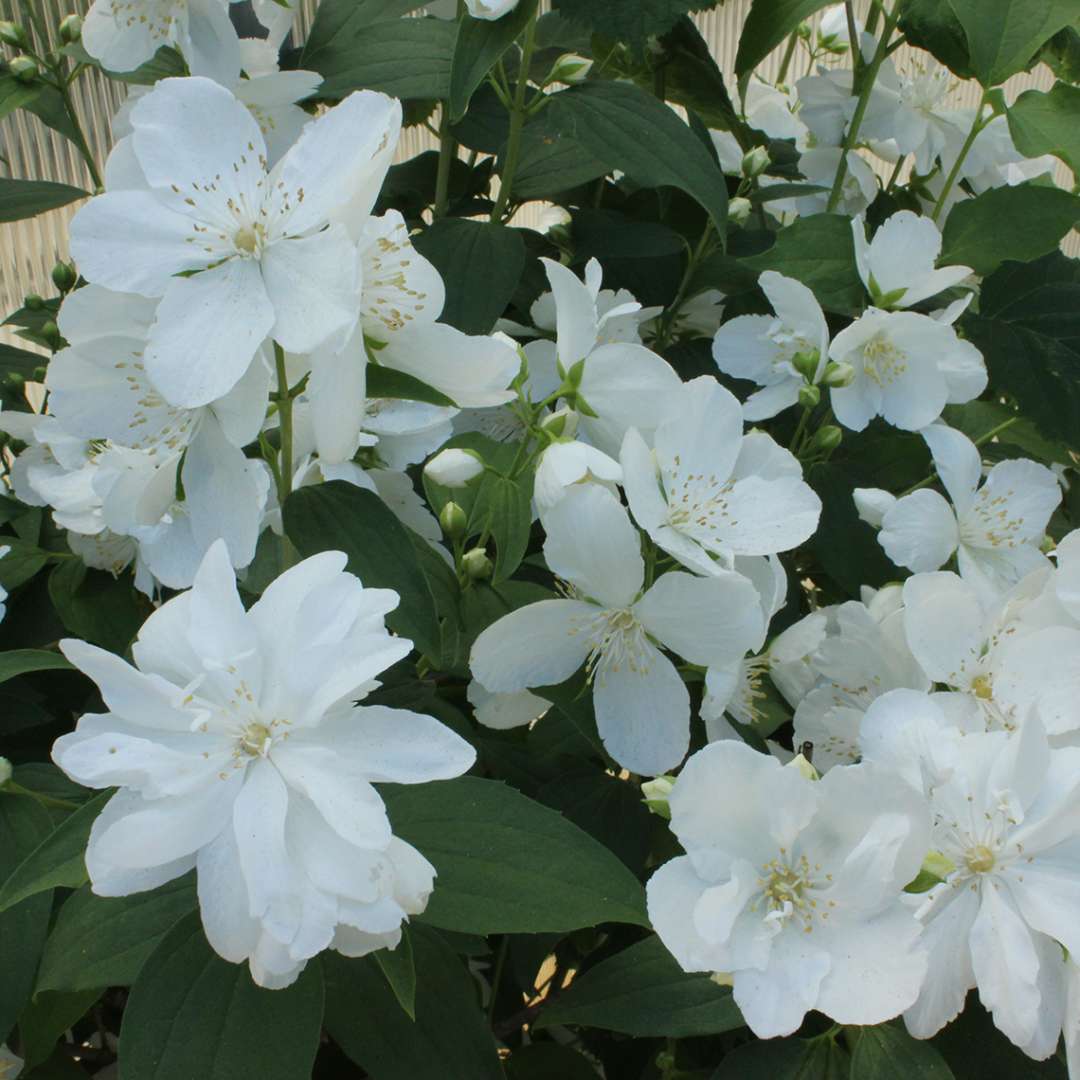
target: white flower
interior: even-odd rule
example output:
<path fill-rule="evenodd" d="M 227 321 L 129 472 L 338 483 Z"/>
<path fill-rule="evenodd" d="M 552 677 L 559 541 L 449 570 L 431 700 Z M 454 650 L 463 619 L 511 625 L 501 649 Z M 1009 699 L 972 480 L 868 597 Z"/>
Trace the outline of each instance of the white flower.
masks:
<path fill-rule="evenodd" d="M 507 14 L 517 6 L 519 0 L 466 0 L 466 8 L 472 17 L 485 20 L 496 20 Z"/>
<path fill-rule="evenodd" d="M 5 1045 L 0 1045 L 0 1080 L 15 1080 L 20 1075 L 25 1061 L 16 1055 Z"/>
<path fill-rule="evenodd" d="M 900 690 L 877 701 L 864 722 L 864 755 L 871 761 L 908 763 L 914 754 L 923 777 L 917 791 L 928 801 L 934 818 L 931 845 L 954 867 L 942 883 L 929 890 L 918 909 L 930 965 L 920 996 L 904 1018 L 915 1037 L 929 1038 L 962 1010 L 968 991 L 977 985 L 982 1003 L 992 1014 L 997 1027 L 1026 1053 L 1035 1058 L 1047 1058 L 1058 1044 L 1064 1009 L 1062 946 L 1075 956 L 1080 948 L 1080 856 L 1075 837 L 1080 805 L 1080 748 L 1051 749 L 1037 720 L 1023 725 L 1016 737 L 1002 732 L 969 733 L 961 738 L 949 737 L 947 720 L 930 698 Z"/>
<path fill-rule="evenodd" d="M 482 474 L 484 470 L 484 464 L 477 454 L 467 450 L 451 448 L 441 451 L 425 464 L 424 472 L 427 477 L 436 483 L 449 488 L 461 488 L 466 486 L 469 481 Z"/>
<path fill-rule="evenodd" d="M 416 850 L 392 835 L 383 803 L 371 782 L 415 783 L 458 776 L 473 763 L 473 748 L 432 718 L 403 710 L 354 704 L 376 686 L 378 673 L 409 653 L 410 642 L 388 635 L 382 617 L 398 604 L 396 593 L 366 588 L 344 571 L 345 555 L 331 551 L 305 560 L 278 578 L 248 611 L 243 610 L 223 544 L 206 555 L 192 590 L 169 601 L 146 621 L 133 648 L 136 667 L 80 641 L 63 642 L 64 655 L 98 684 L 109 712 L 82 716 L 75 732 L 57 740 L 52 757 L 71 778 L 93 788 L 119 787 L 92 827 L 86 859 L 93 890 L 111 897 L 151 889 L 196 867 L 202 921 L 211 945 L 228 961 L 248 961 L 256 983 L 274 988 L 290 984 L 309 959 L 328 946 L 353 956 L 398 943 L 401 921 L 425 908 L 435 871 Z"/>
<path fill-rule="evenodd" d="M 585 443 L 570 439 L 561 439 L 548 446 L 543 452 L 537 464 L 534 482 L 534 498 L 541 514 L 555 505 L 572 485 L 593 482 L 612 486 L 621 482 L 623 474 L 620 464 L 601 451 Z"/>
<path fill-rule="evenodd" d="M 749 126 L 760 130 L 773 139 L 792 139 L 799 149 L 805 148 L 808 138 L 807 128 L 793 108 L 793 101 L 790 95 L 771 85 L 755 75 L 750 80 L 745 89 L 744 118 Z M 742 172 L 744 149 L 730 131 L 710 130 L 709 134 L 723 170 L 728 173 L 738 175 Z"/>
<path fill-rule="evenodd" d="M 761 612 L 752 584 L 733 572 L 703 580 L 678 572 L 665 574 L 644 592 L 644 567 L 638 534 L 617 499 L 605 488 L 589 484 L 572 487 L 543 518 L 547 534 L 544 551 L 549 568 L 571 587 L 569 598 L 542 601 L 514 610 L 485 629 L 474 643 L 469 664 L 475 678 L 489 691 L 502 693 L 562 683 L 587 663 L 592 684 L 598 730 L 611 757 L 633 772 L 656 776 L 679 764 L 689 745 L 689 694 L 673 663 L 660 650 L 654 640 L 690 662 L 704 665 L 728 662 L 742 656 L 763 634 Z"/>
<path fill-rule="evenodd" d="M 859 432 L 878 414 L 894 426 L 911 431 L 922 429 L 937 419 L 946 403 L 960 404 L 974 398 L 986 387 L 986 374 L 982 356 L 971 343 L 959 338 L 949 324 L 912 312 L 887 312 L 872 307 L 834 338 L 829 353 L 832 360 L 849 363 L 854 369 L 854 380 L 849 386 L 833 389 L 830 400 L 839 423 Z"/>
<path fill-rule="evenodd" d="M 835 52 L 843 52 L 850 43 L 850 33 L 844 4 L 835 4 L 825 9 L 822 13 L 818 28 L 818 41 L 819 47 L 824 47 Z M 864 29 L 862 22 L 856 19 L 855 24 L 856 34 L 861 35 Z"/>
<path fill-rule="evenodd" d="M 800 354 L 812 359 L 816 355 L 817 361 L 811 382 L 818 382 L 826 366 L 829 346 L 829 332 L 823 312 L 812 292 L 802 283 L 773 271 L 764 271 L 757 280 L 776 313 L 775 317 L 759 315 L 740 315 L 721 326 L 714 338 L 712 352 L 718 368 L 726 374 L 756 382 L 762 389 L 752 394 L 743 405 L 743 416 L 750 421 L 768 419 L 797 402 L 800 388 L 808 381 L 791 363 Z"/>
<path fill-rule="evenodd" d="M 900 780 L 864 764 L 834 770 L 817 782 L 738 742 L 722 741 L 707 745 L 686 763 L 670 797 L 671 826 L 687 853 L 670 861 L 651 877 L 647 890 L 650 921 L 684 970 L 726 973 L 732 980 L 734 997 L 748 1025 L 762 1039 L 794 1032 L 812 1008 L 843 1024 L 877 1024 L 898 1014 L 915 1002 L 926 967 L 926 957 L 918 948 L 919 925 L 900 901 L 902 888 L 917 875 L 927 845 L 928 821 L 922 800 Z"/>
<path fill-rule="evenodd" d="M 1006 590 L 1031 571 L 1048 565 L 1039 548 L 1049 520 L 1061 500 L 1061 490 L 1051 469 L 1026 459 L 1007 460 L 994 465 L 982 483 L 982 465 L 978 448 L 965 435 L 938 422 L 923 430 L 922 435 L 930 447 L 936 469 L 950 497 L 952 505 L 938 492 L 924 488 L 900 498 L 882 514 L 878 540 L 893 562 L 916 572 L 937 570 L 955 554 L 961 576 L 993 594 Z"/>
<path fill-rule="evenodd" d="M 736 555 L 769 555 L 796 547 L 812 535 L 820 518 L 821 501 L 803 480 L 799 461 L 762 432 L 744 435 L 742 410 L 734 396 L 709 376 L 701 376 L 684 385 L 679 407 L 656 430 L 652 452 L 638 431 L 630 429 L 623 443 L 621 461 L 628 501 L 635 520 L 661 548 L 698 573 L 708 574 L 731 569 Z"/>
<path fill-rule="evenodd" d="M 789 200 L 777 200 L 772 204 L 777 210 L 789 209 L 803 217 L 826 211 L 830 194 L 842 155 L 841 149 L 827 146 L 819 146 L 807 150 L 800 156 L 798 167 L 807 183 L 818 185 L 826 190 Z M 853 150 L 846 155 L 847 166 L 841 185 L 841 195 L 835 211 L 851 215 L 863 213 L 878 194 L 878 178 L 869 164 L 860 154 Z"/>
<path fill-rule="evenodd" d="M 86 279 L 113 289 L 161 298 L 146 350 L 146 371 L 158 390 L 170 403 L 194 408 L 226 394 L 244 374 L 267 335 L 291 352 L 305 353 L 336 339 L 342 343 L 357 321 L 358 264 L 356 249 L 344 226 L 330 219 L 345 208 L 358 187 L 370 188 L 374 170 L 380 183 L 387 163 L 384 151 L 397 140 L 401 105 L 381 94 L 359 91 L 306 127 L 298 141 L 274 168 L 268 172 L 264 138 L 251 114 L 231 93 L 206 78 L 166 79 L 137 103 L 131 115 L 134 134 L 113 152 L 129 162 L 120 172 L 127 186 L 92 199 L 71 221 L 71 250 Z"/>
<path fill-rule="evenodd" d="M 873 303 L 881 308 L 906 308 L 959 284 L 972 273 L 971 267 L 953 266 L 935 269 L 934 264 L 941 250 L 942 236 L 933 220 L 902 209 L 890 217 L 879 227 L 870 241 L 866 240 L 865 223 L 860 216 L 852 221 L 857 268 Z"/>

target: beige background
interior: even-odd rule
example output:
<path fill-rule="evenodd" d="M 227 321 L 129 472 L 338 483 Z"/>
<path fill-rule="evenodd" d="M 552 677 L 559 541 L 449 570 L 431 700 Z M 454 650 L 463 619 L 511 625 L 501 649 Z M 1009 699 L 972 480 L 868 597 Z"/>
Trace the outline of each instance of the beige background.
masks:
<path fill-rule="evenodd" d="M 16 309 L 27 292 L 54 295 L 48 274 L 56 260 L 66 254 L 66 224 L 77 205 L 21 222 L 0 225 L 0 315 Z M 9 164 L 0 163 L 0 175 L 61 181 L 88 188 L 90 183 L 86 168 L 72 146 L 28 113 L 18 111 L 0 121 L 0 153 Z M 109 120 L 123 96 L 123 86 L 91 72 L 78 83 L 77 101 L 87 138 L 99 162 L 103 161 L 110 145 Z M 723 70 L 731 72 L 739 34 L 750 0 L 730 0 L 721 7 L 695 17 Z M 90 0 L 31 0 L 51 28 L 72 10 L 84 11 Z M 1005 87 L 1009 102 L 1023 90 L 1032 87 L 1047 89 L 1053 84 L 1053 75 L 1042 65 L 1030 73 L 1015 76 Z M 402 161 L 435 144 L 431 135 L 420 127 L 406 131 L 397 152 Z M 981 91 L 974 82 L 958 82 L 952 94 L 956 106 L 975 106 Z M 903 48 L 895 55 L 898 68 L 908 68 L 925 55 Z M 0 10 L 5 18 L 16 18 L 17 0 L 0 0 Z M 318 0 L 303 0 L 302 23 L 305 30 Z M 779 50 L 761 68 L 766 78 L 774 75 L 779 63 Z M 806 55 L 798 53 L 790 75 L 801 76 L 806 68 Z M 1065 186 L 1072 186 L 1071 172 L 1062 164 L 1058 179 Z M 1068 242 L 1069 250 L 1080 250 L 1080 236 L 1074 231 Z M 0 341 L 19 340 L 0 327 Z"/>

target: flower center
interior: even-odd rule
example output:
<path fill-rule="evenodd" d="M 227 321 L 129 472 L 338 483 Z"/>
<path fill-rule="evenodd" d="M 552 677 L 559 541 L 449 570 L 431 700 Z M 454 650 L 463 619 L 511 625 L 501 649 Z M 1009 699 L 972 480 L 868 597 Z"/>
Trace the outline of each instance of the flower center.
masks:
<path fill-rule="evenodd" d="M 824 883 L 814 876 L 822 871 L 820 864 L 811 865 L 804 854 L 793 862 L 789 861 L 783 848 L 780 855 L 763 865 L 757 882 L 762 891 L 750 906 L 750 911 L 757 911 L 762 904 L 765 909 L 764 920 L 772 933 L 778 933 L 791 919 L 800 925 L 804 933 L 812 932 L 814 918 L 820 916 L 824 921 L 829 918 L 831 908 L 837 904 L 830 899 L 823 910 L 812 894 L 831 881 L 831 874 L 823 875 Z"/>
<path fill-rule="evenodd" d="M 233 238 L 234 246 L 241 255 L 254 256 L 261 252 L 265 235 L 265 229 L 260 223 L 245 225 L 238 229 Z"/>
<path fill-rule="evenodd" d="M 996 862 L 994 852 L 984 844 L 977 844 L 967 850 L 964 861 L 966 866 L 971 872 L 980 874 L 987 873 L 993 869 Z"/>
<path fill-rule="evenodd" d="M 644 629 L 631 609 L 611 609 L 600 612 L 581 628 L 590 636 L 592 647 L 586 665 L 590 681 L 599 673 L 601 681 L 607 671 L 618 672 L 625 668 L 636 674 L 647 674 L 649 668 L 647 654 L 648 641 Z M 578 633 L 580 628 L 573 628 L 572 633 Z"/>
<path fill-rule="evenodd" d="M 237 745 L 239 751 L 251 757 L 265 757 L 273 742 L 274 737 L 270 727 L 262 722 L 255 721 L 248 724 L 241 732 Z"/>
<path fill-rule="evenodd" d="M 882 334 L 878 334 L 863 346 L 864 369 L 868 377 L 882 387 L 889 386 L 907 371 L 907 354 L 901 350 L 891 341 Z"/>
<path fill-rule="evenodd" d="M 983 701 L 989 701 L 993 699 L 992 678 L 990 674 L 984 673 L 975 677 L 971 683 L 971 691 L 975 697 Z"/>

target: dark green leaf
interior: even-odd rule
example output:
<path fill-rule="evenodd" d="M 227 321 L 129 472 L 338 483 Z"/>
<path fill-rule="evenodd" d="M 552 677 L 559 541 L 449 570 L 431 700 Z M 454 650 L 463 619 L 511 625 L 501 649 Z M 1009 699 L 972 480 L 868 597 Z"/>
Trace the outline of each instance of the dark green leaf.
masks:
<path fill-rule="evenodd" d="M 515 1049 L 505 1064 L 508 1080 L 552 1080 L 557 1077 L 561 1080 L 597 1080 L 598 1074 L 586 1057 L 569 1047 L 555 1043 L 541 1042 Z"/>
<path fill-rule="evenodd" d="M 37 979 L 36 990 L 76 991 L 103 986 L 129 986 L 134 982 L 143 965 L 168 930 L 197 906 L 194 883 L 189 874 L 151 891 L 116 898 L 96 897 L 87 885 L 70 896 L 61 909 L 46 945 Z"/>
<path fill-rule="evenodd" d="M 72 670 L 72 666 L 60 653 L 43 650 L 23 649 L 4 652 L 0 652 L 0 683 L 25 673 L 46 670 Z"/>
<path fill-rule="evenodd" d="M 321 0 L 316 11 L 315 19 L 305 42 L 299 66 L 310 69 L 316 55 L 325 49 L 346 51 L 351 43 L 363 37 L 373 24 L 388 21 L 397 22 L 399 17 L 420 6 L 419 0 Z"/>
<path fill-rule="evenodd" d="M 617 1031 L 636 1036 L 662 1035 L 675 1038 L 724 1033 L 745 1025 L 729 989 L 717 985 L 707 974 L 685 974 L 657 936 L 651 936 L 601 963 L 576 979 L 570 987 L 540 1013 L 536 1027 L 572 1024 Z"/>
<path fill-rule="evenodd" d="M 326 1028 L 335 1041 L 374 1080 L 503 1080 L 492 1035 L 479 1008 L 475 984 L 457 956 L 436 934 L 419 926 L 413 930 L 415 961 L 420 976 L 416 988 L 416 1020 L 411 1020 L 402 1009 L 373 958 L 348 959 L 329 953 L 324 958 L 327 986 Z"/>
<path fill-rule="evenodd" d="M 1043 44 L 1060 30 L 1075 23 L 1077 16 L 1076 0 L 948 0 L 965 31 L 973 72 L 984 86 L 998 86 L 1010 76 L 1029 67 Z"/>
<path fill-rule="evenodd" d="M 328 550 L 344 551 L 349 558 L 348 567 L 366 586 L 394 589 L 400 597 L 399 606 L 387 616 L 387 625 L 396 632 L 410 638 L 421 652 L 434 657 L 440 655 L 440 634 L 432 594 L 425 581 L 407 530 L 376 494 L 342 481 L 334 481 L 294 491 L 286 501 L 284 512 L 285 529 L 291 541 L 304 557 Z"/>
<path fill-rule="evenodd" d="M 518 232 L 500 225 L 457 218 L 442 218 L 414 239 L 417 250 L 434 264 L 446 282 L 446 300 L 440 320 L 468 334 L 487 334 L 502 315 L 516 288 L 524 266 L 524 244 Z"/>
<path fill-rule="evenodd" d="M 0 890 L 0 912 L 7 910 L 25 898 L 57 887 L 78 888 L 86 882 L 85 849 L 92 824 L 110 797 L 112 792 L 103 792 L 67 817 L 8 873 Z"/>
<path fill-rule="evenodd" d="M 612 169 L 620 169 L 641 185 L 672 186 L 686 192 L 710 214 L 721 237 L 726 231 L 727 201 L 726 181 L 714 159 L 685 123 L 669 107 L 639 87 L 625 83 L 597 81 L 577 86 L 551 96 L 546 111 L 554 128 L 587 146 L 590 154 Z"/>
<path fill-rule="evenodd" d="M 810 1049 L 805 1041 L 793 1038 L 754 1041 L 743 1045 L 726 1055 L 710 1080 L 821 1080 L 815 1073 L 804 1073 L 803 1067 L 809 1056 Z"/>
<path fill-rule="evenodd" d="M 152 58 L 130 72 L 107 72 L 110 78 L 136 85 L 152 85 L 161 79 L 184 76 L 189 73 L 182 54 L 173 47 L 161 46 Z"/>
<path fill-rule="evenodd" d="M 1062 443 L 1049 440 L 1042 436 L 1034 423 L 1008 407 L 995 402 L 975 400 L 962 405 L 947 406 L 943 413 L 943 419 L 949 426 L 962 432 L 975 442 L 994 431 L 993 442 L 997 445 L 1007 445 L 1015 449 L 1017 456 L 1026 456 L 1046 464 L 1056 463 L 1069 466 L 1072 459 L 1066 446 Z M 991 448 L 985 446 L 984 454 Z M 999 429 L 1007 423 L 1004 430 Z"/>
<path fill-rule="evenodd" d="M 736 73 L 740 78 L 747 75 L 795 30 L 801 22 L 828 4 L 829 0 L 753 0 L 740 37 L 735 65 Z"/>
<path fill-rule="evenodd" d="M 86 1014 L 103 993 L 100 987 L 73 993 L 35 992 L 33 1001 L 20 1018 L 19 1027 L 22 1053 L 29 1067 L 48 1059 L 61 1035 Z"/>
<path fill-rule="evenodd" d="M 4 372 L 14 372 L 26 379 L 33 379 L 37 370 L 48 363 L 48 357 L 41 354 L 18 348 L 4 343 L 0 343 L 0 369 Z"/>
<path fill-rule="evenodd" d="M 26 84 L 6 73 L 0 76 L 0 118 L 32 102 L 42 90 L 41 84 Z"/>
<path fill-rule="evenodd" d="M 436 926 L 469 933 L 494 933 L 566 931 L 613 920 L 646 925 L 642 887 L 617 858 L 559 814 L 532 801 L 503 784 L 468 776 L 451 781 L 382 789 L 395 833 L 414 845 L 434 864 L 440 876 L 422 920 Z"/>
<path fill-rule="evenodd" d="M 1080 88 L 1059 81 L 1049 92 L 1030 90 L 1023 93 L 1008 110 L 1009 129 L 1017 149 L 1027 157 L 1038 157 L 1044 154 L 1052 154 L 1065 162 L 1076 175 L 1080 175 Z"/>
<path fill-rule="evenodd" d="M 36 544 L 23 542 L 9 537 L 4 537 L 0 546 L 6 546 L 10 549 L 0 558 L 0 585 L 10 591 L 34 577 L 49 561 L 49 553 L 38 548 Z"/>
<path fill-rule="evenodd" d="M 951 210 L 944 226 L 941 265 L 968 265 L 979 275 L 988 276 L 1006 260 L 1029 261 L 1054 250 L 1060 241 L 1080 219 L 1080 198 L 1058 188 L 1026 184 L 991 189 L 972 199 L 962 201 Z"/>
<path fill-rule="evenodd" d="M 1044 46 L 1039 55 L 1039 59 L 1048 66 L 1057 78 L 1073 83 L 1080 82 L 1080 27 L 1066 27 L 1051 38 Z"/>
<path fill-rule="evenodd" d="M 309 1080 L 318 1045 L 323 1012 L 323 985 L 319 963 L 310 962 L 295 984 L 285 989 L 267 990 L 254 986 L 246 965 L 231 964 L 218 957 L 208 945 L 197 912 L 185 917 L 167 934 L 144 965 L 128 999 L 121 1030 L 119 1053 L 125 1075 L 143 1080 L 232 1080 L 242 1077 L 264 1077 L 276 1080 Z"/>
<path fill-rule="evenodd" d="M 553 7 L 564 17 L 589 28 L 607 38 L 626 41 L 637 47 L 643 46 L 649 36 L 665 34 L 687 12 L 701 11 L 715 6 L 718 0 L 554 0 Z"/>
<path fill-rule="evenodd" d="M 424 383 L 414 376 L 377 364 L 369 364 L 366 370 L 366 391 L 369 398 L 386 398 L 412 400 L 443 407 L 452 407 L 456 404 L 444 394 Z"/>
<path fill-rule="evenodd" d="M 824 309 L 850 315 L 860 314 L 865 305 L 865 290 L 857 271 L 850 221 L 846 216 L 833 214 L 817 214 L 799 220 L 779 231 L 773 246 L 765 252 L 741 261 L 747 266 L 758 271 L 772 269 L 800 281 L 812 290 Z"/>
<path fill-rule="evenodd" d="M 603 176 L 608 170 L 608 166 L 596 157 L 586 143 L 555 124 L 546 109 L 526 124 L 523 130 L 517 171 L 513 183 L 513 192 L 517 199 L 542 199 L 568 191 Z"/>
<path fill-rule="evenodd" d="M 906 0 L 902 6 L 899 27 L 911 45 L 927 51 L 961 78 L 968 79 L 973 77 L 966 36 L 962 26 L 946 0 Z"/>
<path fill-rule="evenodd" d="M 532 473 L 527 473 L 513 481 L 489 471 L 484 476 L 473 511 L 473 517 L 482 514 L 485 526 L 497 548 L 492 582 L 496 584 L 506 579 L 516 570 L 525 554 L 529 540 L 532 523 Z"/>
<path fill-rule="evenodd" d="M 953 1074 L 938 1051 L 927 1042 L 914 1039 L 900 1024 L 884 1024 L 879 1026 L 862 1028 L 852 1056 L 852 1076 L 862 1080 L 953 1080 Z"/>
<path fill-rule="evenodd" d="M 47 181 L 23 180 L 0 177 L 0 222 L 10 222 L 33 217 L 38 214 L 64 206 L 72 202 L 89 196 L 88 192 L 69 185 Z"/>
<path fill-rule="evenodd" d="M 414 953 L 411 932 L 403 925 L 401 941 L 395 949 L 381 949 L 372 954 L 400 1006 L 412 1021 L 416 1020 L 416 977 Z"/>
<path fill-rule="evenodd" d="M 535 13 L 538 0 L 521 0 L 513 10 L 502 17 L 494 20 L 479 19 L 466 16 L 461 22 L 454 49 L 449 86 L 449 103 L 451 119 L 456 122 L 464 115 L 472 95 L 494 65 L 524 29 Z"/>
<path fill-rule="evenodd" d="M 71 558 L 58 565 L 49 576 L 49 596 L 57 613 L 67 629 L 75 635 L 116 653 L 122 653 L 128 646 L 152 609 L 147 599 L 135 591 L 130 576 L 115 577 L 104 571 L 88 569 L 79 559 Z"/>

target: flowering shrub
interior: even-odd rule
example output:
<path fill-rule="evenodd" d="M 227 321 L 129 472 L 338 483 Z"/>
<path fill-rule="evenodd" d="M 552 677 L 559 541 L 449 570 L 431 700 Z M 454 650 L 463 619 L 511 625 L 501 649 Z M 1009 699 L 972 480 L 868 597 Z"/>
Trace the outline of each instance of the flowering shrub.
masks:
<path fill-rule="evenodd" d="M 852 5 L 753 0 L 731 72 L 719 70 L 681 0 L 518 0 L 447 3 L 323 0 L 303 42 L 285 0 L 254 0 L 261 37 L 239 37 L 226 0 L 95 0 L 84 21 L 1 23 L 0 114 L 24 108 L 69 139 L 85 160 L 93 193 L 40 179 L 0 179 L 0 221 L 79 202 L 53 297 L 30 296 L 5 322 L 39 350 L 0 346 L 3 439 L 0 823 L 0 1075 L 151 1080 L 372 1076 L 375 1080 L 678 1080 L 1080 1077 L 1080 330 L 1080 267 L 1058 249 L 1080 211 L 1053 173 L 1080 164 L 1080 21 L 1073 0 L 874 0 L 863 23 Z M 94 161 L 71 100 L 80 77 L 127 82 L 108 161 Z M 1006 98 L 1001 83 L 1040 62 L 1060 77 L 1053 89 Z M 398 161 L 402 129 L 428 127 L 440 148 Z M 978 108 L 950 108 L 954 80 L 978 80 Z M 902 42 L 923 51 L 907 72 L 893 66 Z M 774 83 L 755 72 L 775 48 L 783 58 Z"/>

